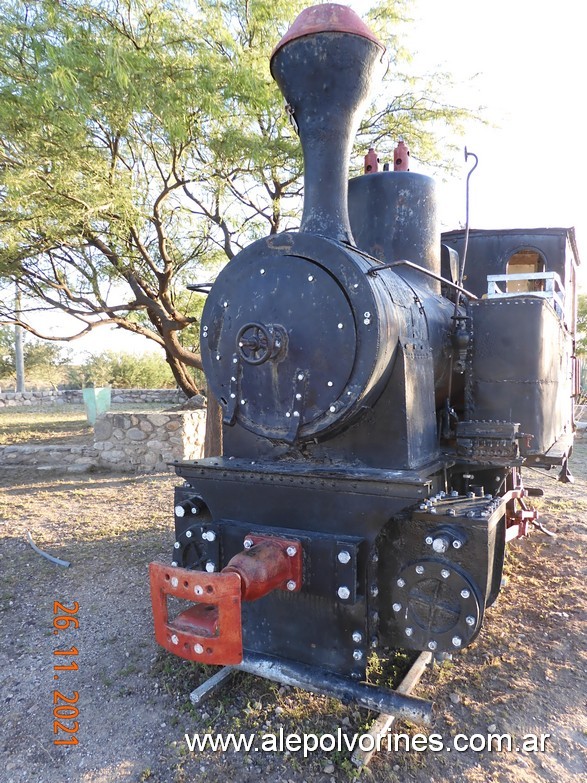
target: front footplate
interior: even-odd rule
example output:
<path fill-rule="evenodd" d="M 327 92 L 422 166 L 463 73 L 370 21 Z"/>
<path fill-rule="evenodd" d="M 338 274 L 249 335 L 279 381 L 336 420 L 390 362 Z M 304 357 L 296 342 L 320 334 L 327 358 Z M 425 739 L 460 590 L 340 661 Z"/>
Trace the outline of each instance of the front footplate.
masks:
<path fill-rule="evenodd" d="M 210 664 L 237 665 L 243 660 L 241 612 L 241 578 L 238 573 L 210 573 L 174 567 L 158 562 L 153 562 L 149 565 L 151 593 L 156 641 L 171 653 L 189 660 Z M 177 615 L 173 620 L 169 622 L 168 597 L 191 601 L 194 605 Z"/>

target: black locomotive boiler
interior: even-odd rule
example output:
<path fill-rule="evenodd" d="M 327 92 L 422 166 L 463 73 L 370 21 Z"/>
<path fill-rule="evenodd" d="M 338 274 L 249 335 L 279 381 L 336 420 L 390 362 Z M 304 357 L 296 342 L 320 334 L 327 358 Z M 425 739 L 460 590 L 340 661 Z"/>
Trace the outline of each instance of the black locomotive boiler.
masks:
<path fill-rule="evenodd" d="M 348 162 L 356 129 L 384 50 L 360 19 L 345 6 L 323 5 L 304 10 L 272 53 L 271 69 L 297 125 L 304 155 L 305 197 L 300 230 L 262 238 L 241 252 L 218 274 L 202 315 L 201 350 L 208 382 L 223 409 L 224 455 L 174 465 L 184 484 L 176 489 L 173 563 L 151 563 L 151 587 L 157 640 L 170 652 L 203 663 L 228 664 L 386 711 L 424 716 L 420 702 L 364 683 L 369 652 L 389 648 L 454 652 L 470 644 L 480 632 L 485 611 L 500 591 L 506 542 L 537 522 L 521 478 L 521 466 L 560 467 L 562 478 L 570 479 L 567 462 L 572 448 L 576 248 L 572 229 L 482 232 L 438 233 L 433 180 L 409 171 L 377 171 L 371 160 L 368 173 L 347 183 Z M 168 597 L 187 600 L 189 607 L 170 619 Z"/>

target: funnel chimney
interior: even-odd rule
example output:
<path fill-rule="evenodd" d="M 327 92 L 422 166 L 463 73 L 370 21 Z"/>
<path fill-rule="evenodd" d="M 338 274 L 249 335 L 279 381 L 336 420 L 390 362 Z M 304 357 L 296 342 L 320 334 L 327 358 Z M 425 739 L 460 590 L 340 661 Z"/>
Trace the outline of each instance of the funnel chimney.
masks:
<path fill-rule="evenodd" d="M 336 4 L 325 4 L 304 9 L 275 48 L 271 58 L 271 71 L 293 114 L 298 128 L 304 156 L 304 206 L 300 230 L 354 245 L 349 221 L 347 201 L 348 166 L 353 142 L 370 90 L 375 72 L 384 52 L 384 47 L 356 14 L 348 7 Z"/>

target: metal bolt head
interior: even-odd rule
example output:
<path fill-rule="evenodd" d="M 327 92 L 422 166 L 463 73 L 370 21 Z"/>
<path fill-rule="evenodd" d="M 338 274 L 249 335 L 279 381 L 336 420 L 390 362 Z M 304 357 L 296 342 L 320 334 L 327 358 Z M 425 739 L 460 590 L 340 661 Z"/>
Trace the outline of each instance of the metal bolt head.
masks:
<path fill-rule="evenodd" d="M 417 574 L 422 575 L 424 572 L 424 568 L 422 565 L 418 565 L 415 570 Z"/>
<path fill-rule="evenodd" d="M 209 573 L 213 573 L 215 570 L 215 565 L 212 561 L 208 561 L 205 566 L 205 570 Z"/>
<path fill-rule="evenodd" d="M 401 603 L 397 603 L 397 602 L 392 605 L 392 608 L 394 612 L 398 612 L 401 611 L 402 607 Z"/>
<path fill-rule="evenodd" d="M 377 597 L 379 592 L 378 588 L 376 585 L 372 585 L 370 589 L 370 593 L 372 597 Z"/>
<path fill-rule="evenodd" d="M 403 588 L 405 585 L 405 581 L 403 578 L 399 578 L 396 582 L 397 586 L 401 588 Z"/>
<path fill-rule="evenodd" d="M 202 586 L 200 585 L 195 585 L 194 589 L 194 593 L 197 595 L 202 595 L 204 592 L 204 590 Z"/>
<path fill-rule="evenodd" d="M 462 543 L 459 539 L 455 539 L 454 541 L 453 539 L 452 545 L 454 549 L 459 549 L 462 547 Z"/>
<path fill-rule="evenodd" d="M 351 559 L 351 556 L 349 552 L 345 550 L 343 550 L 338 553 L 337 558 L 339 562 L 343 564 L 347 564 Z"/>
<path fill-rule="evenodd" d="M 355 649 L 353 652 L 353 659 L 357 661 L 361 660 L 363 658 L 363 654 L 361 650 Z"/>
<path fill-rule="evenodd" d="M 454 636 L 452 639 L 452 643 L 454 647 L 460 647 L 462 644 L 462 639 L 458 636 Z"/>
<path fill-rule="evenodd" d="M 330 412 L 332 413 L 336 412 L 336 407 L 333 405 L 332 404 L 329 408 Z"/>
<path fill-rule="evenodd" d="M 188 539 L 192 537 L 192 531 L 188 530 L 187 530 L 185 534 Z"/>
<path fill-rule="evenodd" d="M 288 591 L 293 591 L 296 589 L 297 585 L 295 581 L 291 580 L 289 580 L 286 586 Z"/>
<path fill-rule="evenodd" d="M 411 637 L 413 634 L 413 628 L 409 627 L 408 626 L 405 630 L 405 635 L 409 637 Z"/>
<path fill-rule="evenodd" d="M 456 516 L 457 511 L 453 508 L 449 508 L 447 511 L 447 515 L 452 517 Z M 454 547 L 454 542 L 453 545 Z"/>
<path fill-rule="evenodd" d="M 171 636 L 171 640 L 174 645 L 177 645 L 179 642 L 178 636 L 174 634 Z"/>
<path fill-rule="evenodd" d="M 215 541 L 216 537 L 216 533 L 214 531 L 210 530 L 208 531 L 204 531 L 202 534 L 202 539 L 212 542 Z"/>
<path fill-rule="evenodd" d="M 245 549 L 249 549 L 253 546 L 253 542 L 252 539 L 248 538 L 245 538 L 243 545 Z"/>
<path fill-rule="evenodd" d="M 178 566 L 178 562 L 176 561 L 172 561 L 171 565 L 172 567 L 176 567 Z"/>
<path fill-rule="evenodd" d="M 178 578 L 176 577 L 172 577 L 171 582 L 172 587 L 176 588 L 178 585 Z"/>
<path fill-rule="evenodd" d="M 338 323 L 337 326 L 338 329 L 343 329 L 343 323 Z"/>
<path fill-rule="evenodd" d="M 450 576 L 450 571 L 447 569 L 442 569 L 441 572 L 441 576 L 445 579 L 449 578 Z"/>
<path fill-rule="evenodd" d="M 352 634 L 352 638 L 353 642 L 357 643 L 357 644 L 361 642 L 363 638 L 362 633 L 359 631 L 354 631 Z"/>
<path fill-rule="evenodd" d="M 470 597 L 470 591 L 467 589 L 463 589 L 460 594 L 462 598 L 466 599 Z"/>
<path fill-rule="evenodd" d="M 340 586 L 337 591 L 338 597 L 344 600 L 348 599 L 350 596 L 350 592 L 349 588 L 345 586 Z"/>
<path fill-rule="evenodd" d="M 180 544 L 180 543 L 176 541 L 174 544 L 174 548 L 177 549 L 179 549 L 181 545 Z"/>
<path fill-rule="evenodd" d="M 311 282 L 314 280 L 314 276 L 312 275 L 308 275 L 308 281 Z"/>
<path fill-rule="evenodd" d="M 263 268 L 260 269 L 260 274 L 263 275 L 265 274 L 265 269 Z"/>
<path fill-rule="evenodd" d="M 426 536 L 425 541 L 426 544 L 428 545 L 432 545 L 434 540 L 432 536 Z"/>
<path fill-rule="evenodd" d="M 185 509 L 180 505 L 176 505 L 174 511 L 176 516 L 181 518 L 185 516 Z"/>
<path fill-rule="evenodd" d="M 429 648 L 432 652 L 433 651 L 437 649 L 437 642 L 433 640 L 428 643 L 428 650 Z"/>
<path fill-rule="evenodd" d="M 449 547 L 449 541 L 443 535 L 433 540 L 432 545 L 433 550 L 438 553 L 443 553 L 447 551 Z"/>
<path fill-rule="evenodd" d="M 287 555 L 291 557 L 295 556 L 297 552 L 297 548 L 294 546 L 288 546 L 286 550 Z"/>
<path fill-rule="evenodd" d="M 469 615 L 469 616 L 466 617 L 466 621 L 467 625 L 471 626 L 471 627 L 475 625 L 475 619 L 474 617 Z"/>
<path fill-rule="evenodd" d="M 194 649 L 195 653 L 200 654 L 201 654 L 204 652 L 204 648 L 203 647 L 200 643 L 197 643 L 194 645 Z"/>

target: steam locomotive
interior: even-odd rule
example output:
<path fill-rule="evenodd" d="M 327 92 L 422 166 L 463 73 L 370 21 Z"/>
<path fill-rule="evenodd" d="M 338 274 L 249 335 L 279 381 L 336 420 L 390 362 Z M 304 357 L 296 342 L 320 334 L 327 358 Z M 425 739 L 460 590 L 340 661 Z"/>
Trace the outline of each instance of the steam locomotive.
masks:
<path fill-rule="evenodd" d="M 174 464 L 184 483 L 175 491 L 175 541 L 172 564 L 151 563 L 151 588 L 157 641 L 172 653 L 199 662 L 230 665 L 384 711 L 423 716 L 420 702 L 364 682 L 370 651 L 394 648 L 451 652 L 471 645 L 500 589 L 506 542 L 539 523 L 527 497 L 541 492 L 523 487 L 521 467 L 559 467 L 561 480 L 573 480 L 567 467 L 573 441 L 575 279 L 579 259 L 573 229 L 439 232 L 433 179 L 407 170 L 405 148 L 399 147 L 395 169 L 379 171 L 376 155 L 368 154 L 365 174 L 347 182 L 352 142 L 384 50 L 372 32 L 348 7 L 331 4 L 305 9 L 275 48 L 270 66 L 297 126 L 304 156 L 305 197 L 300 230 L 271 236 L 244 249 L 218 274 L 202 315 L 201 352 L 208 382 L 223 411 L 224 455 Z M 168 601 L 173 598 L 188 606 L 171 619 Z"/>

